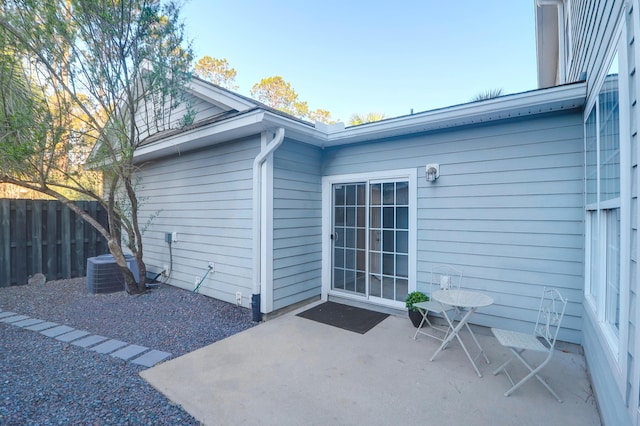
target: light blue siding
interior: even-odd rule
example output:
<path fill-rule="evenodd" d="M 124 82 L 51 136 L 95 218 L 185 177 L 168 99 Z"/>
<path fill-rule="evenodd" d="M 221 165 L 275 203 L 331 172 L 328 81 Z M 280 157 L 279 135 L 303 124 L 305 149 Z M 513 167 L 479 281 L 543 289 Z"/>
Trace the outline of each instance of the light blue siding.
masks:
<path fill-rule="evenodd" d="M 627 2 L 627 8 L 624 1 L 602 0 L 592 0 L 582 2 L 572 2 L 573 11 L 572 16 L 574 57 L 568 78 L 576 81 L 581 71 L 586 71 L 589 89 L 588 102 L 596 96 L 597 79 L 609 66 L 606 55 L 616 49 L 616 30 L 621 24 L 622 49 L 626 49 L 626 55 L 629 69 L 619 71 L 621 75 L 626 74 L 629 82 L 627 97 L 621 96 L 620 100 L 627 100 L 628 104 L 620 103 L 620 109 L 629 113 L 629 123 L 622 122 L 621 135 L 630 135 L 631 151 L 630 170 L 622 170 L 623 175 L 631 178 L 631 199 L 622 201 L 623 208 L 627 201 L 631 220 L 630 227 L 621 231 L 630 233 L 630 254 L 629 263 L 620 265 L 621 270 L 629 269 L 629 292 L 621 295 L 621 301 L 629 306 L 622 305 L 620 309 L 629 311 L 629 325 L 627 336 L 620 336 L 620 344 L 627 343 L 627 350 L 619 362 L 627 366 L 626 377 L 622 377 L 619 367 L 612 359 L 618 349 L 612 350 L 603 336 L 599 323 L 589 304 L 584 302 L 583 346 L 602 418 L 605 424 L 631 424 L 631 414 L 638 409 L 639 386 L 634 377 L 639 366 L 636 353 L 637 284 L 637 170 L 638 154 L 637 149 L 638 95 L 636 66 L 638 15 L 637 2 Z M 622 391 L 619 382 L 625 384 Z M 621 144 L 626 143 L 623 136 Z"/>
<path fill-rule="evenodd" d="M 321 246 L 321 150 L 315 147 L 298 143 L 287 139 L 274 154 L 273 179 L 273 308 L 278 309 L 320 294 L 322 253 Z"/>
<path fill-rule="evenodd" d="M 569 300 L 565 325 L 559 337 L 565 341 L 580 343 L 584 265 L 583 232 L 583 128 L 581 111 L 550 116 L 499 122 L 494 124 L 382 142 L 328 149 L 325 155 L 323 175 L 331 175 L 399 169 L 417 167 L 418 173 L 417 287 L 424 291 L 431 266 L 441 263 L 452 264 L 464 271 L 463 287 L 481 290 L 495 298 L 495 304 L 474 316 L 474 321 L 481 325 L 505 327 L 525 331 L 532 331 L 543 286 L 557 287 Z M 434 183 L 426 182 L 424 167 L 428 163 L 440 163 L 440 178 Z"/>
<path fill-rule="evenodd" d="M 582 73 L 586 73 L 588 87 L 593 87 L 602 67 L 608 66 L 605 62 L 605 55 L 612 45 L 614 33 L 623 11 L 624 1 L 616 0 L 589 0 L 585 1 L 571 1 L 572 56 L 567 74 L 568 81 L 578 81 Z"/>
<path fill-rule="evenodd" d="M 592 383 L 597 399 L 600 415 L 605 425 L 631 425 L 632 423 L 626 406 L 624 402 L 624 396 L 619 393 L 617 384 L 614 379 L 614 375 L 608 371 L 609 363 L 604 350 L 600 345 L 599 340 L 596 336 L 598 332 L 591 321 L 585 320 L 583 327 L 585 356 L 589 370 Z M 589 316 L 588 312 L 584 312 L 585 318 Z M 636 401 L 637 396 L 631 400 Z M 586 307 L 587 302 L 584 301 Z"/>
<path fill-rule="evenodd" d="M 258 135 L 254 138 L 236 141 L 146 164 L 141 168 L 138 195 L 143 204 L 141 211 L 142 224 L 150 217 L 155 216 L 144 235 L 144 259 L 150 271 L 159 273 L 165 264 L 169 264 L 169 249 L 164 240 L 164 232 L 177 232 L 178 241 L 172 245 L 173 267 L 170 284 L 193 290 L 196 277 L 205 274 L 209 262 L 214 262 L 215 272 L 203 282 L 200 288 L 201 293 L 234 303 L 237 290 L 243 294 L 243 306 L 248 306 L 252 285 L 252 163 L 260 148 L 260 139 Z"/>
<path fill-rule="evenodd" d="M 225 111 L 225 110 L 201 99 L 191 94 L 185 94 L 185 98 L 180 102 L 176 108 L 172 109 L 162 121 L 159 128 L 151 111 L 144 107 L 140 108 L 137 112 L 137 119 L 140 136 L 141 141 L 148 137 L 153 135 L 160 131 L 179 128 L 179 123 L 187 112 L 189 106 L 194 114 L 194 122 L 209 118 Z M 148 108 L 152 108 L 151 104 Z"/>
<path fill-rule="evenodd" d="M 640 383 L 636 382 L 640 374 L 640 355 L 637 351 L 638 345 L 638 334 L 640 330 L 640 326 L 637 322 L 638 315 L 638 294 L 639 290 L 638 275 L 638 223 L 640 215 L 638 208 L 638 186 L 639 182 L 638 169 L 638 164 L 640 160 L 640 154 L 638 148 L 638 117 L 640 113 L 637 102 L 638 98 L 637 57 L 638 46 L 636 40 L 638 34 L 634 34 L 633 38 L 629 41 L 628 56 L 628 63 L 630 84 L 630 130 L 631 134 L 630 143 L 630 189 L 631 193 L 630 208 L 630 224 L 631 232 L 630 239 L 629 310 L 629 321 L 628 363 L 629 367 L 627 386 L 629 391 L 632 411 L 637 410 L 636 416 L 640 411 Z M 638 9 L 627 15 L 627 25 L 637 31 L 638 27 Z"/>
<path fill-rule="evenodd" d="M 630 239 L 629 308 L 628 352 L 627 361 L 629 368 L 627 379 L 627 388 L 629 395 L 631 410 L 640 411 L 640 383 L 637 383 L 637 378 L 640 374 L 637 370 L 640 369 L 640 354 L 636 352 L 637 346 L 638 333 L 640 330 L 640 324 L 637 324 L 638 312 L 638 239 L 638 222 L 639 218 L 638 205 L 638 165 L 640 153 L 638 151 L 638 116 L 640 112 L 637 105 L 638 97 L 637 87 L 638 83 L 636 68 L 638 66 L 637 55 L 638 47 L 636 43 L 637 34 L 628 41 L 628 72 L 630 83 L 629 97 L 630 109 L 630 168 L 630 229 L 631 233 Z M 637 31 L 638 27 L 638 9 L 626 14 L 626 24 Z"/>

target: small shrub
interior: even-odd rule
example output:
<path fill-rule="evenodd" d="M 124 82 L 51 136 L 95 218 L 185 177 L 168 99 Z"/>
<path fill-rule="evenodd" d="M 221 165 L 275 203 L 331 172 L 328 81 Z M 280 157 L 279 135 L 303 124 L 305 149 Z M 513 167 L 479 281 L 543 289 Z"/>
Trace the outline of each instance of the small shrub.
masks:
<path fill-rule="evenodd" d="M 414 291 L 414 292 L 409 293 L 405 301 L 406 303 L 406 307 L 411 310 L 413 311 L 417 311 L 417 309 L 413 307 L 413 304 L 422 302 L 429 301 L 429 297 L 425 294 L 422 292 L 418 291 Z"/>

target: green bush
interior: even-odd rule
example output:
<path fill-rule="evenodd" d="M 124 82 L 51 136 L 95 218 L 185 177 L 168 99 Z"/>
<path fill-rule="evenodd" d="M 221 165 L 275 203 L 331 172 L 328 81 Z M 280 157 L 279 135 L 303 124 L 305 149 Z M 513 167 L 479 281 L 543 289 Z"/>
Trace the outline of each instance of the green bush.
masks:
<path fill-rule="evenodd" d="M 417 309 L 413 307 L 413 304 L 422 302 L 429 301 L 429 297 L 425 294 L 423 292 L 415 291 L 410 293 L 409 293 L 405 301 L 406 303 L 406 307 L 411 310 L 413 311 L 417 311 Z"/>

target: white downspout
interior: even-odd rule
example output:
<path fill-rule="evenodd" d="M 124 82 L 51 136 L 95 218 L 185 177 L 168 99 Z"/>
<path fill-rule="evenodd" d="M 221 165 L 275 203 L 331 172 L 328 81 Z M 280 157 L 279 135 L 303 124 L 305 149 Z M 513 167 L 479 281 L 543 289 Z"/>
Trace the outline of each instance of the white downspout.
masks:
<path fill-rule="evenodd" d="M 260 306 L 261 278 L 261 263 L 262 259 L 261 248 L 261 228 L 262 202 L 262 167 L 267 158 L 280 146 L 284 139 L 284 128 L 280 127 L 277 130 L 272 140 L 261 151 L 254 160 L 253 165 L 253 267 L 252 311 L 253 321 L 259 322 L 262 318 Z"/>

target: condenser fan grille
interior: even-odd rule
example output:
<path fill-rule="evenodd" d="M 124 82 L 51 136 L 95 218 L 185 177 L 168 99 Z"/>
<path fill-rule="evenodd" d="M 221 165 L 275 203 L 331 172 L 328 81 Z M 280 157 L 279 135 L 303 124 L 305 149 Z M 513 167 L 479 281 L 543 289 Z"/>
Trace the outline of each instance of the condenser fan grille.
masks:
<path fill-rule="evenodd" d="M 123 274 L 112 255 L 103 255 L 87 259 L 87 277 L 86 282 L 88 293 L 110 293 L 125 290 L 125 282 Z M 125 255 L 125 259 L 131 270 L 134 271 L 134 276 L 136 275 L 137 267 L 134 256 L 129 255 Z M 135 270 L 131 265 L 136 265 Z"/>

